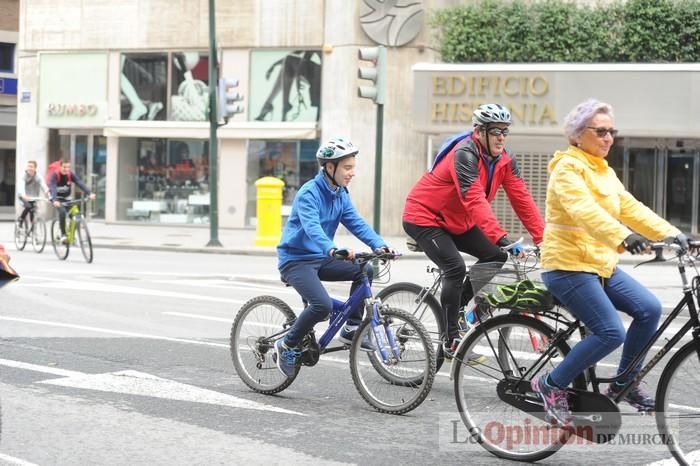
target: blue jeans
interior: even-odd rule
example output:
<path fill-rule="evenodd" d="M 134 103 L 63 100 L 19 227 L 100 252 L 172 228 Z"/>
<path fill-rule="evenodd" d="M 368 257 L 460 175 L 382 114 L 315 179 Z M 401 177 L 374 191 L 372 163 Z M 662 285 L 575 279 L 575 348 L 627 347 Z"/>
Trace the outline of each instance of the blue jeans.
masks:
<path fill-rule="evenodd" d="M 319 322 L 327 318 L 333 307 L 332 300 L 321 281 L 353 281 L 350 293 L 351 295 L 362 282 L 362 275 L 359 265 L 329 257 L 324 259 L 289 262 L 280 270 L 282 279 L 293 287 L 301 296 L 306 307 L 297 318 L 284 339 L 285 344 L 289 347 L 296 347 L 304 336 Z M 348 320 L 348 325 L 360 325 L 363 315 L 363 310 L 361 306 Z M 373 272 L 371 265 L 367 264 L 365 268 L 371 283 Z"/>
<path fill-rule="evenodd" d="M 566 387 L 582 372 L 602 359 L 624 343 L 622 355 L 617 374 L 623 372 L 642 348 L 646 345 L 657 329 L 662 307 L 659 299 L 638 282 L 619 268 L 616 268 L 611 277 L 601 285 L 600 277 L 591 273 L 563 271 L 551 271 L 542 273 L 542 279 L 549 291 L 563 303 L 565 307 L 584 323 L 592 333 L 578 343 L 557 367 L 550 374 L 551 380 L 560 387 Z M 624 327 L 616 310 L 628 313 L 633 319 L 626 336 Z M 633 370 L 624 382 L 628 381 L 638 373 L 642 366 L 641 361 Z"/>

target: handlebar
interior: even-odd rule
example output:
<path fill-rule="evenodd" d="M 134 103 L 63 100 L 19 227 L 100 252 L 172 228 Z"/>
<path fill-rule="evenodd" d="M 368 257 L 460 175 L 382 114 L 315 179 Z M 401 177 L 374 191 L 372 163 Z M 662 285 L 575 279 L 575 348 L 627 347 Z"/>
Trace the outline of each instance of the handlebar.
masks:
<path fill-rule="evenodd" d="M 361 252 L 355 253 L 354 259 L 352 259 L 352 263 L 363 264 L 375 260 L 377 260 L 385 262 L 389 260 L 394 260 L 403 254 L 381 251 L 377 251 L 375 252 Z M 333 255 L 334 258 L 344 260 L 349 260 L 349 251 L 346 249 L 337 249 Z"/>

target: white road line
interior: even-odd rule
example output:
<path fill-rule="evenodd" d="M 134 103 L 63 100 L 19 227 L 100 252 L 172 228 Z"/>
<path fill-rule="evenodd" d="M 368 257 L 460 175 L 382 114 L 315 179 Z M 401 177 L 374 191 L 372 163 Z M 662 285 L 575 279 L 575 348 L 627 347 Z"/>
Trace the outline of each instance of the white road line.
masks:
<path fill-rule="evenodd" d="M 54 288 L 64 290 L 90 291 L 148 296 L 204 301 L 213 302 L 220 302 L 232 304 L 241 304 L 241 301 L 228 298 L 223 298 L 184 293 L 164 291 L 142 288 L 81 281 L 66 281 L 64 282 L 58 282 L 38 284 L 22 284 L 23 287 Z"/>
<path fill-rule="evenodd" d="M 0 460 L 1 460 L 6 463 L 11 465 L 24 466 L 39 466 L 34 463 L 29 462 L 18 458 L 0 453 Z"/>
<path fill-rule="evenodd" d="M 37 372 L 45 373 L 65 377 L 73 377 L 83 375 L 83 372 L 74 371 L 47 366 L 44 366 L 18 361 L 4 359 L 0 359 L 0 365 L 21 369 Z"/>
<path fill-rule="evenodd" d="M 132 332 L 121 331 L 96 327 L 79 325 L 59 322 L 20 318 L 8 317 L 0 316 L 0 320 L 42 325 L 76 329 L 117 335 L 167 341 L 205 346 L 229 348 L 229 344 L 222 344 L 218 343 L 180 338 L 169 337 Z"/>
<path fill-rule="evenodd" d="M 195 314 L 175 312 L 161 312 L 165 315 L 170 315 L 174 316 L 191 318 L 205 320 L 220 322 L 232 323 L 234 319 L 228 318 L 224 318 L 212 317 Z M 264 324 L 257 324 L 260 325 L 266 325 Z M 275 328 L 279 328 L 276 325 Z M 271 325 L 268 326 L 272 327 Z"/>
<path fill-rule="evenodd" d="M 47 373 L 60 376 L 58 379 L 44 380 L 36 383 L 109 392 L 152 397 L 174 400 L 218 405 L 236 408 L 269 411 L 305 416 L 304 414 L 269 405 L 240 398 L 220 392 L 211 390 L 166 379 L 151 374 L 130 370 L 96 374 L 72 371 L 11 360 L 0 359 L 0 365 L 42 373 Z"/>

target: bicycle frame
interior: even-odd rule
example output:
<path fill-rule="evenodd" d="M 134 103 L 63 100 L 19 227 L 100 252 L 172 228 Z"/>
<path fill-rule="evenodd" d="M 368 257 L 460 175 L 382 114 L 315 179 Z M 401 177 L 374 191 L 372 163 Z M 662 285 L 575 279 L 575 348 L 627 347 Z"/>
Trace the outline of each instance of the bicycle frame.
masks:
<path fill-rule="evenodd" d="M 381 301 L 373 296 L 368 276 L 364 268 L 368 262 L 360 262 L 362 273 L 362 282 L 349 297 L 345 302 L 332 298 L 333 309 L 331 313 L 329 326 L 318 342 L 320 354 L 324 354 L 347 349 L 343 346 L 328 348 L 327 346 L 347 320 L 359 309 L 372 309 L 364 319 L 369 319 L 372 330 L 378 344 L 378 350 L 385 364 L 389 364 L 393 360 L 398 360 L 401 354 L 399 348 L 392 332 L 387 330 L 385 334 L 381 333 L 383 327 L 380 315 Z M 286 333 L 293 322 L 288 322 L 285 330 L 271 335 L 266 339 L 271 347 L 273 342 Z M 386 347 L 387 342 L 391 348 L 392 354 L 388 354 Z M 310 334 L 315 333 L 312 328 Z"/>
<path fill-rule="evenodd" d="M 80 213 L 80 209 L 76 203 L 71 206 L 67 212 L 67 218 L 69 220 L 66 231 L 66 236 L 69 242 L 72 243 L 74 239 L 76 230 L 76 218 Z"/>
<path fill-rule="evenodd" d="M 379 308 L 381 304 L 378 300 L 374 300 L 370 284 L 367 275 L 363 273 L 362 282 L 345 302 L 333 299 L 333 310 L 331 314 L 329 327 L 320 338 L 319 343 L 320 352 L 323 354 L 343 350 L 345 347 L 327 348 L 328 345 L 346 321 L 362 307 L 366 309 L 371 309 L 371 314 L 366 317 L 370 319 L 370 324 L 378 345 L 378 349 L 385 363 L 389 363 L 391 359 L 390 356 L 398 358 L 400 353 L 392 332 L 386 332 L 386 340 L 381 331 L 381 324 L 379 312 Z M 385 343 L 387 340 L 392 349 L 392 356 L 387 353 Z"/>

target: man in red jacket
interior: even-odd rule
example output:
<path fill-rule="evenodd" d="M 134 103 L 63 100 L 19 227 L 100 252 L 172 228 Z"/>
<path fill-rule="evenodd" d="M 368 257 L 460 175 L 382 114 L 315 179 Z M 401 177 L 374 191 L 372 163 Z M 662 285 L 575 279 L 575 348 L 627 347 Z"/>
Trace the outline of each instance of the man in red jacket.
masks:
<path fill-rule="evenodd" d="M 475 294 L 468 282 L 463 289 L 466 266 L 459 252 L 464 252 L 476 257 L 479 263 L 493 262 L 503 264 L 508 256 L 499 247 L 513 245 L 489 206 L 502 185 L 514 210 L 538 245 L 542 240 L 544 221 L 522 177 L 516 161 L 505 149 L 505 142 L 512 120 L 509 110 L 500 104 L 484 104 L 473 112 L 474 131 L 445 153 L 441 153 L 430 171 L 423 175 L 408 194 L 403 214 L 403 227 L 436 265 L 444 272 L 442 285 L 441 304 L 443 308 L 443 337 L 445 355 L 449 357 L 454 353 L 459 342 L 458 314 L 461 300 L 465 305 Z M 522 247 L 514 244 L 510 251 L 514 255 L 522 254 Z"/>

